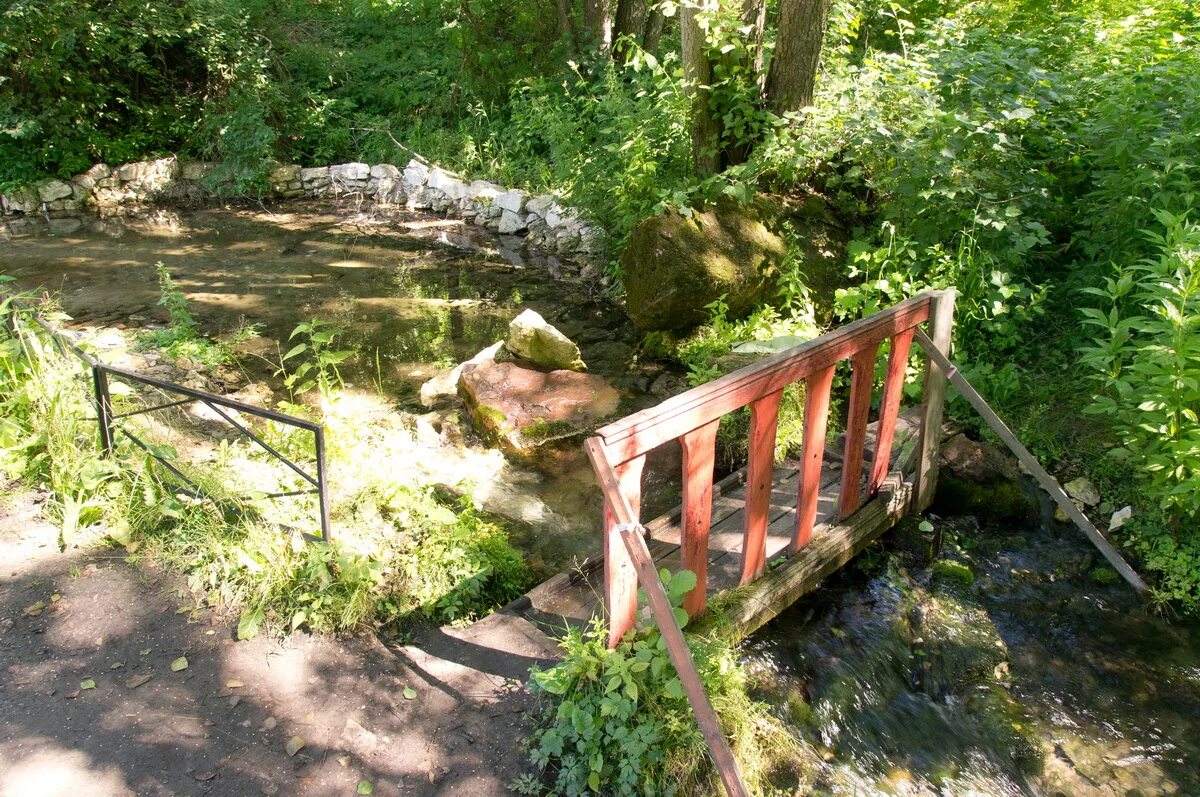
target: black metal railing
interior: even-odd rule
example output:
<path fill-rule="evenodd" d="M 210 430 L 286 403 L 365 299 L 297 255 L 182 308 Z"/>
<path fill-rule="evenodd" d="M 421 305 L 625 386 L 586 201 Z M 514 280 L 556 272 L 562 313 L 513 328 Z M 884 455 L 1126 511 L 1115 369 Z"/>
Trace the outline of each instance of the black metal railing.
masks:
<path fill-rule="evenodd" d="M 322 542 L 331 539 L 326 471 L 324 427 L 318 423 L 103 363 L 83 350 L 68 331 L 56 328 L 40 317 L 36 309 L 0 288 L 0 299 L 22 312 L 44 332 L 63 356 L 74 356 L 90 370 L 100 445 L 106 455 L 111 455 L 115 447 L 114 434 L 121 434 L 152 457 L 185 486 L 184 492 L 198 498 L 211 498 L 204 488 L 163 455 L 157 446 L 150 445 L 118 420 L 171 409 L 199 402 L 205 405 L 240 435 L 251 441 L 302 479 L 310 488 L 256 495 L 261 500 L 316 495 Z M 315 467 L 313 474 L 284 454 L 228 411 L 262 419 L 308 431 L 313 435 Z M 114 413 L 109 382 L 110 376 L 149 387 L 175 398 L 160 404 L 122 413 Z M 9 315 L 10 329 L 14 335 L 19 334 L 15 319 Z"/>

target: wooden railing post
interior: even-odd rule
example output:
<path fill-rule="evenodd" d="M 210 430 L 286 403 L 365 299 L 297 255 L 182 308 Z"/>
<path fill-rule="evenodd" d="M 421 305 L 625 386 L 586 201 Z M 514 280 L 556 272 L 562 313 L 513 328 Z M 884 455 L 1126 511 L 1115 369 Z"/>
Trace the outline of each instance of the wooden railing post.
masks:
<path fill-rule="evenodd" d="M 915 479 L 914 512 L 922 512 L 932 504 L 937 485 L 942 423 L 947 381 L 946 373 L 927 360 L 925 375 L 919 445 L 919 455 Z M 934 299 L 929 321 L 929 336 L 935 349 L 948 358 L 950 354 L 956 292 L 953 288 L 944 291 Z"/>
<path fill-rule="evenodd" d="M 873 496 L 878 490 L 887 474 L 889 468 L 896 423 L 899 415 L 899 407 L 902 396 L 909 353 L 916 328 L 913 327 L 899 332 L 892 337 L 887 372 L 884 384 L 877 430 L 874 457 L 868 484 L 868 493 Z"/>
<path fill-rule="evenodd" d="M 806 389 L 803 440 L 797 504 L 797 521 L 792 543 L 793 552 L 807 545 L 811 539 L 818 508 L 822 465 L 824 457 L 830 394 L 836 366 L 830 366 L 806 378 Z"/>
<path fill-rule="evenodd" d="M 605 501 L 604 521 L 605 602 L 609 623 L 609 647 L 615 647 L 622 637 L 635 626 L 637 611 L 637 573 L 619 533 L 620 520 L 608 501 Z M 645 457 L 641 456 L 613 468 L 619 482 L 619 486 L 635 516 L 634 521 L 640 508 L 641 492 L 641 478 Z"/>
<path fill-rule="evenodd" d="M 782 388 L 750 403 L 751 418 L 745 499 L 745 521 L 742 554 L 742 567 L 740 583 L 745 584 L 757 577 L 765 570 L 766 547 L 766 532 L 769 520 L 771 492 L 774 480 L 774 455 L 779 408 L 783 393 Z"/>
<path fill-rule="evenodd" d="M 683 607 L 691 617 L 705 610 L 707 586 L 708 544 L 711 521 L 715 442 L 719 421 L 713 421 L 680 437 L 683 459 L 681 562 L 683 569 L 691 571 L 696 577 L 696 587 L 684 598 Z"/>
<path fill-rule="evenodd" d="M 875 367 L 879 344 L 871 344 L 856 353 L 852 359 L 853 366 L 847 426 L 843 451 L 843 468 L 839 507 L 839 516 L 844 519 L 858 510 L 860 502 L 864 449 L 874 384 Z"/>

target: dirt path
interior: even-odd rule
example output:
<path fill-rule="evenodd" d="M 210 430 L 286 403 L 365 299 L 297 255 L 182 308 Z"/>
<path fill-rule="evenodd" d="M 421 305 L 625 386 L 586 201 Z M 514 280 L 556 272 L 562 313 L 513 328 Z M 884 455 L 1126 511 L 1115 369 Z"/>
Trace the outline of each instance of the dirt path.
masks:
<path fill-rule="evenodd" d="M 127 562 L 121 549 L 57 550 L 55 528 L 39 518 L 38 496 L 25 493 L 6 499 L 0 510 L 0 797 L 79 797 L 197 795 L 353 795 L 361 778 L 371 781 L 376 795 L 501 795 L 526 766 L 519 744 L 527 732 L 523 715 L 531 700 L 519 682 L 531 664 L 549 655 L 545 639 L 500 615 L 467 630 L 426 629 L 408 646 L 389 647 L 370 635 L 345 640 L 297 635 L 281 643 L 267 638 L 235 643 L 231 627 L 206 610 L 195 610 L 179 577 Z M 305 745 L 292 757 L 285 748 L 295 736 Z M 172 672 L 172 661 L 186 656 L 188 668 Z M 406 700 L 406 686 L 417 694 Z"/>

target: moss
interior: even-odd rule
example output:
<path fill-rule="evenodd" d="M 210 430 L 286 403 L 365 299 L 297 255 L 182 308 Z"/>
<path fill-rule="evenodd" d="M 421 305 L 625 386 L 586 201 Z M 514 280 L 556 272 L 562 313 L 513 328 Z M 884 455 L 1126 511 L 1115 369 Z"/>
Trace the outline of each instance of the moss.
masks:
<path fill-rule="evenodd" d="M 1106 567 L 1099 567 L 1091 571 L 1091 580 L 1098 585 L 1107 586 L 1119 583 L 1122 580 L 1120 576 L 1114 569 Z"/>
<path fill-rule="evenodd" d="M 934 583 L 954 589 L 967 589 L 975 582 L 975 576 L 972 570 L 966 565 L 958 561 L 943 559 L 932 563 L 932 579 Z"/>
<path fill-rule="evenodd" d="M 547 421 L 539 419 L 521 431 L 522 438 L 531 442 L 541 442 L 565 436 L 580 434 L 579 430 L 566 421 Z"/>
<path fill-rule="evenodd" d="M 1037 510 L 1035 505 L 1018 482 L 1005 481 L 982 484 L 957 478 L 946 472 L 939 477 L 935 505 L 936 510 L 944 515 L 970 514 L 986 520 L 1021 523 L 1037 521 Z"/>

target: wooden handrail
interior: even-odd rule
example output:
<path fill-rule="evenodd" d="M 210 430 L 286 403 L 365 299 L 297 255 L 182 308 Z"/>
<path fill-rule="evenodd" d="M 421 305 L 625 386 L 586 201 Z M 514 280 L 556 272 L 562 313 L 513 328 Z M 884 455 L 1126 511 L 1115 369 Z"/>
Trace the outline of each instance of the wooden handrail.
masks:
<path fill-rule="evenodd" d="M 853 358 L 854 372 L 839 513 L 844 517 L 860 509 L 863 456 L 877 354 L 884 340 L 892 342 L 882 397 L 874 457 L 865 491 L 874 496 L 888 471 L 910 346 L 919 325 L 928 321 L 938 346 L 947 352 L 955 291 L 927 291 L 880 312 L 679 395 L 598 430 L 584 445 L 604 494 L 604 598 L 609 624 L 609 645 L 615 647 L 637 621 L 637 588 L 640 583 L 728 793 L 737 797 L 747 794 L 731 751 L 709 701 L 644 539 L 646 531 L 640 522 L 641 476 L 648 451 L 677 438 L 683 449 L 683 503 L 680 516 L 682 566 L 697 575 L 697 585 L 685 598 L 684 607 L 692 617 L 705 607 L 714 454 L 717 425 L 724 415 L 747 406 L 751 409 L 750 449 L 746 480 L 741 582 L 748 583 L 763 573 L 771 505 L 777 420 L 783 390 L 795 381 L 806 381 L 805 429 L 791 554 L 809 544 L 816 521 L 831 384 L 838 361 Z M 927 371 L 921 434 L 921 450 L 916 481 L 929 494 L 936 480 L 938 432 L 946 383 L 938 368 Z"/>
<path fill-rule="evenodd" d="M 878 313 L 855 321 L 827 334 L 733 372 L 601 428 L 595 434 L 603 440 L 609 460 L 615 464 L 628 461 L 704 425 L 853 355 L 868 345 L 875 344 L 922 323 L 928 319 L 932 302 L 941 295 L 942 291 L 926 291 Z"/>

